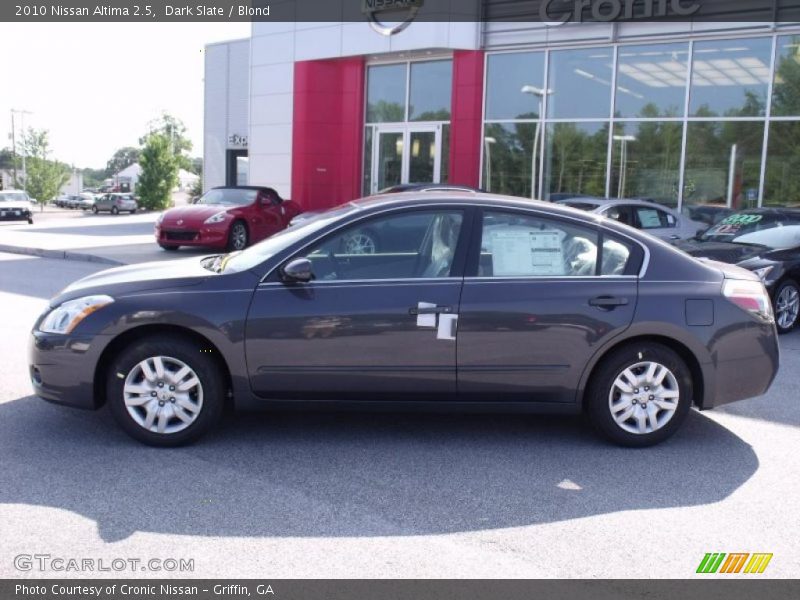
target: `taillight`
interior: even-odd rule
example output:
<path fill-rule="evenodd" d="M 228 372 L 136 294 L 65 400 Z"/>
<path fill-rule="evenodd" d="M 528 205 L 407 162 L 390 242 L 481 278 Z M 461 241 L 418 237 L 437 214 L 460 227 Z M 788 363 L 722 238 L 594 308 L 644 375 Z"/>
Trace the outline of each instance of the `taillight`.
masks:
<path fill-rule="evenodd" d="M 762 283 L 757 281 L 746 280 L 726 279 L 723 285 L 723 294 L 727 299 L 746 311 L 757 316 L 770 320 L 773 320 L 773 311 L 769 296 Z"/>

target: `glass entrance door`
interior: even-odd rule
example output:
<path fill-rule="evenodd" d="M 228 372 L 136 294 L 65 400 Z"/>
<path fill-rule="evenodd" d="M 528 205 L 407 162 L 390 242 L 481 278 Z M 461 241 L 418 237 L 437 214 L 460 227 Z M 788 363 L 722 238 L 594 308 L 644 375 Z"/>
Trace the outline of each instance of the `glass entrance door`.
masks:
<path fill-rule="evenodd" d="M 442 130 L 441 125 L 427 125 L 410 124 L 402 127 L 376 127 L 376 142 L 373 147 L 372 178 L 372 194 L 389 187 L 407 183 L 439 183 L 441 179 L 441 142 Z"/>
<path fill-rule="evenodd" d="M 373 176 L 373 193 L 381 190 L 401 183 L 403 174 L 403 163 L 404 131 L 378 131 L 376 149 L 377 157 L 373 164 L 376 172 Z"/>

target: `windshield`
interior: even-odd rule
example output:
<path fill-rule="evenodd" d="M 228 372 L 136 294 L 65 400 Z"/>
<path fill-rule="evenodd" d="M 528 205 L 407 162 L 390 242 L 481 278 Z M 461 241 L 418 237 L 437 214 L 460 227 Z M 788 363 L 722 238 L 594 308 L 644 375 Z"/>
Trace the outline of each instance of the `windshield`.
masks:
<path fill-rule="evenodd" d="M 259 190 L 249 189 L 235 189 L 229 188 L 227 189 L 212 189 L 199 198 L 196 204 L 205 205 L 218 205 L 245 206 L 254 203 Z"/>
<path fill-rule="evenodd" d="M 795 245 L 791 241 L 795 239 L 794 235 L 800 225 L 800 218 L 778 213 L 761 213 L 743 212 L 730 215 L 709 229 L 700 236 L 700 240 L 746 244 L 756 244 L 774 248 Z"/>
<path fill-rule="evenodd" d="M 231 255 L 224 264 L 224 272 L 237 272 L 249 269 L 254 267 L 308 236 L 334 222 L 343 216 L 359 210 L 358 206 L 352 202 L 319 214 L 296 225 L 283 230 L 235 255 Z"/>
<path fill-rule="evenodd" d="M 27 201 L 28 199 L 26 192 L 0 192 L 0 201 Z"/>

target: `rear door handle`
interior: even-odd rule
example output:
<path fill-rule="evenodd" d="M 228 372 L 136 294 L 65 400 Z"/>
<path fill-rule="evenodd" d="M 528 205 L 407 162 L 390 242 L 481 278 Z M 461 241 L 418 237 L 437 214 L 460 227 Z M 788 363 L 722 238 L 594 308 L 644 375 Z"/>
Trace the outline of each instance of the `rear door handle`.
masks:
<path fill-rule="evenodd" d="M 589 300 L 589 305 L 604 309 L 612 309 L 621 306 L 626 306 L 629 302 L 627 298 L 623 298 L 610 296 L 599 296 Z"/>
<path fill-rule="evenodd" d="M 452 312 L 452 306 L 426 306 L 424 307 L 411 307 L 409 310 L 409 314 L 414 316 L 421 315 L 443 314 L 447 314 Z"/>

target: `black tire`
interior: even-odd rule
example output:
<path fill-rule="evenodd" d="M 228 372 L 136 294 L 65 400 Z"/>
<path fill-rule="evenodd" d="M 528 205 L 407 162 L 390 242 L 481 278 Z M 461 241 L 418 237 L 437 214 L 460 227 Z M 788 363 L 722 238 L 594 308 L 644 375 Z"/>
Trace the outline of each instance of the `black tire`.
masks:
<path fill-rule="evenodd" d="M 159 246 L 163 249 L 167 251 L 176 251 L 181 247 L 178 245 L 167 245 L 159 243 Z"/>
<path fill-rule="evenodd" d="M 126 433 L 136 440 L 148 445 L 160 447 L 177 447 L 193 442 L 214 428 L 219 422 L 223 412 L 225 394 L 224 377 L 218 365 L 210 354 L 201 352 L 202 348 L 188 339 L 155 335 L 138 340 L 119 354 L 111 363 L 106 375 L 106 389 L 108 405 L 115 420 Z M 145 359 L 156 356 L 167 357 L 181 361 L 193 370 L 202 387 L 202 405 L 194 421 L 183 430 L 173 433 L 160 433 L 148 430 L 134 420 L 126 408 L 124 394 L 125 378 Z"/>
<path fill-rule="evenodd" d="M 110 211 L 112 215 L 118 215 L 119 213 L 119 209 L 115 206 L 113 206 Z"/>
<path fill-rule="evenodd" d="M 231 226 L 228 236 L 228 240 L 226 248 L 230 252 L 242 250 L 246 248 L 249 244 L 249 232 L 246 225 L 243 221 L 235 221 Z"/>
<path fill-rule="evenodd" d="M 135 214 L 137 209 L 132 209 L 130 212 L 130 214 Z"/>
<path fill-rule="evenodd" d="M 33 225 L 34 223 L 34 222 L 33 218 L 28 218 L 28 220 L 27 221 L 29 225 Z"/>
<path fill-rule="evenodd" d="M 693 394 L 691 373 L 682 358 L 670 348 L 654 342 L 641 342 L 628 345 L 616 350 L 603 359 L 594 371 L 586 391 L 586 409 L 592 423 L 604 437 L 616 444 L 629 447 L 645 447 L 657 444 L 665 440 L 675 433 L 686 417 L 691 407 Z M 625 370 L 645 362 L 656 363 L 668 369 L 675 381 L 667 378 L 677 389 L 679 395 L 676 408 L 669 419 L 653 431 L 638 433 L 629 431 L 617 422 L 612 414 L 611 403 L 612 392 L 619 394 L 618 390 L 614 391 L 614 383 Z M 649 395 L 647 389 L 634 388 L 638 397 L 631 400 L 631 406 L 635 405 L 634 411 L 646 410 L 647 405 L 654 397 Z M 634 374 L 644 371 L 642 367 L 631 370 Z M 658 424 L 659 415 L 667 416 L 660 411 L 655 417 Z M 628 421 L 623 424 L 633 427 L 632 423 Z"/>
<path fill-rule="evenodd" d="M 91 209 L 92 213 L 96 215 L 99 211 L 98 207 L 95 204 Z"/>
<path fill-rule="evenodd" d="M 787 279 L 780 284 L 776 289 L 773 295 L 773 308 L 775 315 L 776 323 L 776 327 L 779 334 L 784 334 L 788 333 L 794 329 L 800 319 L 800 312 L 796 314 L 793 320 L 789 323 L 779 324 L 780 316 L 778 310 L 778 300 L 783 293 L 791 293 L 792 291 L 800 297 L 800 286 L 795 280 Z"/>

